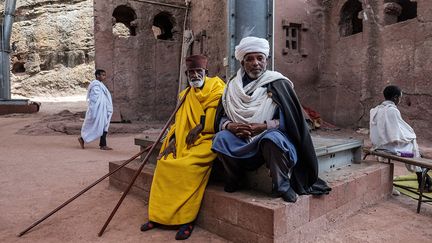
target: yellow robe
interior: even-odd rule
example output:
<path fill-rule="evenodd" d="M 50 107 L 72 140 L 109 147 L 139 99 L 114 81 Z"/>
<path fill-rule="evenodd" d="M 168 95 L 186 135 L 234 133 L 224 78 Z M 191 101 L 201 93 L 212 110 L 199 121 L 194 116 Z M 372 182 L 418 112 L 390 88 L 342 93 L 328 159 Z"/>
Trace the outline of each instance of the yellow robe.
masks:
<path fill-rule="evenodd" d="M 165 140 L 162 145 L 161 152 L 166 148 L 171 137 L 175 134 L 176 146 L 176 159 L 170 153 L 167 158 L 158 160 L 154 175 L 150 193 L 149 206 L 149 220 L 155 222 L 166 225 L 176 225 L 188 223 L 194 221 L 198 213 L 202 199 L 211 171 L 212 161 L 216 158 L 216 154 L 211 151 L 212 139 L 214 135 L 214 130 L 213 125 L 217 106 L 225 85 L 223 81 L 218 77 L 210 78 L 206 77 L 203 89 L 198 89 L 192 88 L 176 115 L 175 122 L 171 127 Z M 206 115 L 204 128 L 197 140 L 191 148 L 187 149 L 186 138 L 190 130 L 198 125 L 202 115 Z M 185 90 L 178 95 L 183 98 Z"/>

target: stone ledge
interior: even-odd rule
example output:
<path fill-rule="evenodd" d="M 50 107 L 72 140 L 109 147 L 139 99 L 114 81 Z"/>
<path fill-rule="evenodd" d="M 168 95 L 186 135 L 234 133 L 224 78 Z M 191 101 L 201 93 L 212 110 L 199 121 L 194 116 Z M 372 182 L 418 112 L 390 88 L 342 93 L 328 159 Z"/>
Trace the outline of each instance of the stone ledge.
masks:
<path fill-rule="evenodd" d="M 337 222 L 346 218 L 363 208 L 376 203 L 388 197 L 392 189 L 393 165 L 365 161 L 361 164 L 356 164 L 328 173 L 322 173 L 321 177 L 331 185 L 333 189 L 328 196 L 316 197 L 308 195 L 299 197 L 298 201 L 294 204 L 285 202 L 279 198 L 272 198 L 268 194 L 256 191 L 244 190 L 233 193 L 224 192 L 222 186 L 217 184 L 210 184 L 206 191 L 197 221 L 199 226 L 228 240 L 236 242 L 285 242 L 289 241 L 300 242 L 306 239 L 314 239 L 320 232 L 324 232 Z M 141 173 L 132 189 L 132 193 L 147 200 L 151 184 L 154 165 L 148 164 Z M 139 165 L 138 161 L 134 161 L 129 165 L 110 177 L 110 184 L 118 188 L 124 189 L 135 171 Z M 118 167 L 121 162 L 110 162 L 110 170 Z"/>

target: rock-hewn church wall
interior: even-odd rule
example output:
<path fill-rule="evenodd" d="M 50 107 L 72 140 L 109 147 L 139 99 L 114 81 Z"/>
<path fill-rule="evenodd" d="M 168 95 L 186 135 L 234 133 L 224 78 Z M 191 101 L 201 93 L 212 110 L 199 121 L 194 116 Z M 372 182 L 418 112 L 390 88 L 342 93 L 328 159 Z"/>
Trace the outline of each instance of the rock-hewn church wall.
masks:
<path fill-rule="evenodd" d="M 317 85 L 316 89 L 318 94 L 318 98 L 312 101 L 315 107 L 322 115 L 324 119 L 338 125 L 356 125 L 358 119 L 364 115 L 364 109 L 362 102 L 362 92 L 369 88 L 368 83 L 369 81 L 364 72 L 368 68 L 377 68 L 372 66 L 368 66 L 368 37 L 366 31 L 355 33 L 352 29 L 350 34 L 345 36 L 341 36 L 343 31 L 349 31 L 343 29 L 340 24 L 340 12 L 345 2 L 343 1 L 332 1 L 332 5 L 327 7 L 324 20 L 325 27 L 323 37 L 323 52 L 321 53 L 320 68 L 320 81 Z M 369 69 L 368 72 L 375 71 Z"/>
<path fill-rule="evenodd" d="M 95 41 L 96 67 L 106 69 L 109 77 L 108 87 L 112 93 L 115 106 L 124 120 L 165 120 L 171 113 L 176 103 L 179 77 L 179 64 L 185 12 L 185 2 L 180 0 L 159 1 L 173 6 L 160 5 L 144 1 L 115 0 L 110 1 L 102 0 L 95 0 Z"/>
<path fill-rule="evenodd" d="M 296 0 L 290 1 L 275 1 L 274 32 L 274 64 L 275 70 L 280 72 L 289 78 L 294 84 L 297 94 L 303 105 L 309 106 L 316 103 L 313 101 L 317 99 L 317 86 L 319 82 L 319 77 L 318 66 L 322 48 L 322 34 L 324 16 L 321 1 L 317 0 L 310 1 Z"/>
<path fill-rule="evenodd" d="M 352 127 L 359 126 L 368 127 L 369 115 L 369 110 L 383 100 L 382 89 L 389 84 L 397 84 L 403 89 L 404 94 L 400 109 L 403 116 L 414 128 L 420 137 L 431 139 L 432 135 L 428 127 L 432 118 L 432 111 L 428 108 L 432 104 L 430 78 L 432 74 L 431 62 L 432 38 L 432 2 L 427 0 L 407 1 L 402 0 L 358 1 L 337 0 L 326 2 L 324 38 L 324 47 L 319 65 L 320 77 L 318 88 L 319 99 L 313 104 L 326 120 L 341 126 Z M 357 1 L 361 7 L 360 12 L 355 11 L 356 6 L 346 7 L 352 4 L 357 5 Z M 358 23 L 363 24 L 360 32 Z M 355 16 L 362 21 L 353 20 Z M 351 16 L 346 12 L 353 11 Z M 417 13 L 413 15 L 415 8 Z"/>
<path fill-rule="evenodd" d="M 383 26 L 382 29 L 381 50 L 382 62 L 382 73 L 381 80 L 377 80 L 379 89 L 377 89 L 377 96 L 383 97 L 381 91 L 385 85 L 389 83 L 398 85 L 403 89 L 403 96 L 400 108 L 403 118 L 414 127 L 414 129 L 420 138 L 427 138 L 432 139 L 431 123 L 432 117 L 432 112 L 431 108 L 432 102 L 432 13 L 432 1 L 426 0 L 417 0 L 417 18 L 410 19 L 405 21 Z M 380 99 L 374 99 L 374 104 L 378 104 Z"/>
<path fill-rule="evenodd" d="M 215 0 L 191 0 L 191 9 L 189 26 L 191 30 L 193 30 L 195 37 L 192 50 L 192 54 L 203 54 L 207 56 L 209 60 L 209 75 L 212 76 L 217 76 L 216 75 L 225 80 L 226 72 L 223 60 L 226 56 L 227 50 L 227 0 L 213 1 Z"/>
<path fill-rule="evenodd" d="M 298 1 L 276 1 L 274 57 L 276 70 L 291 78 L 302 103 L 320 112 L 324 120 L 346 127 L 368 126 L 369 110 L 382 100 L 382 90 L 388 83 L 400 85 L 405 91 L 404 100 L 400 108 L 405 117 L 423 137 L 432 138 L 426 127 L 432 115 L 428 108 L 431 103 L 431 89 L 428 80 L 431 76 L 432 24 L 432 2 L 425 0 L 381 0 L 377 1 L 355 0 Z M 178 85 L 181 42 L 185 9 L 148 3 L 150 1 L 109 1 L 95 0 L 96 65 L 107 70 L 112 79 L 108 86 L 112 90 L 115 102 L 125 119 L 164 120 L 171 112 L 175 103 Z M 217 75 L 225 79 L 224 59 L 227 52 L 227 1 L 192 0 L 186 28 L 193 31 L 195 39 L 191 50 L 192 54 L 203 53 L 209 57 L 210 76 Z M 158 38 L 164 26 L 155 26 L 155 20 L 159 13 L 172 22 L 170 37 Z M 184 1 L 176 0 L 160 1 L 169 5 L 184 6 Z M 416 4 L 416 16 L 412 16 L 412 3 Z M 131 17 L 121 17 L 131 11 Z"/>
<path fill-rule="evenodd" d="M 150 1 L 129 0 L 117 1 L 95 0 L 95 40 L 96 66 L 107 70 L 110 78 L 108 86 L 113 95 L 115 107 L 120 113 L 123 119 L 128 120 L 164 121 L 169 117 L 177 100 L 177 95 L 179 84 L 179 72 L 183 33 L 184 21 L 186 13 L 185 1 L 181 0 L 161 1 L 157 3 Z M 211 76 L 217 75 L 222 76 L 226 73 L 223 66 L 223 58 L 225 54 L 225 8 L 223 3 L 208 0 L 202 1 L 191 1 L 191 5 L 186 29 L 193 30 L 194 40 L 188 54 L 197 54 L 201 53 L 209 57 L 209 71 Z"/>

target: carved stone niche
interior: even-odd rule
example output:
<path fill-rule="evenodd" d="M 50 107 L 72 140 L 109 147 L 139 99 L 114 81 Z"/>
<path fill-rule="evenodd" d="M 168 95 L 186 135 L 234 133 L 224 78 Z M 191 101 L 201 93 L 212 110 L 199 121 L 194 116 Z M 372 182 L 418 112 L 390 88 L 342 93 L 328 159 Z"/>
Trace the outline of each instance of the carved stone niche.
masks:
<path fill-rule="evenodd" d="M 384 25 L 390 25 L 398 22 L 398 17 L 402 12 L 402 6 L 397 3 L 393 2 L 389 2 L 384 4 L 384 15 L 383 22 L 384 20 Z"/>

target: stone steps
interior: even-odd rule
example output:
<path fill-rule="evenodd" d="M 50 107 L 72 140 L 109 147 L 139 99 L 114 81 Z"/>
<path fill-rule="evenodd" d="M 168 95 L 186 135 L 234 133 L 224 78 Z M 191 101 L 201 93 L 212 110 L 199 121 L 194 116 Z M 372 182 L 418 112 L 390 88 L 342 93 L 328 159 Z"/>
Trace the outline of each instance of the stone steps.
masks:
<path fill-rule="evenodd" d="M 206 230 L 234 242 L 298 242 L 311 241 L 321 233 L 329 229 L 332 225 L 365 207 L 376 203 L 386 198 L 390 195 L 392 188 L 393 169 L 392 165 L 366 161 L 359 164 L 353 164 L 328 172 L 321 173 L 320 177 L 328 182 L 333 189 L 328 196 L 316 197 L 308 195 L 299 197 L 296 203 L 287 203 L 279 198 L 272 198 L 266 193 L 253 190 L 243 190 L 233 193 L 224 193 L 222 185 L 210 182 L 205 194 L 196 224 Z M 147 201 L 154 168 L 152 163 L 146 165 L 132 188 L 132 193 Z M 110 177 L 110 184 L 124 191 L 133 174 L 139 166 L 140 161 L 136 160 Z M 122 162 L 110 162 L 109 167 L 111 171 L 119 166 Z"/>

